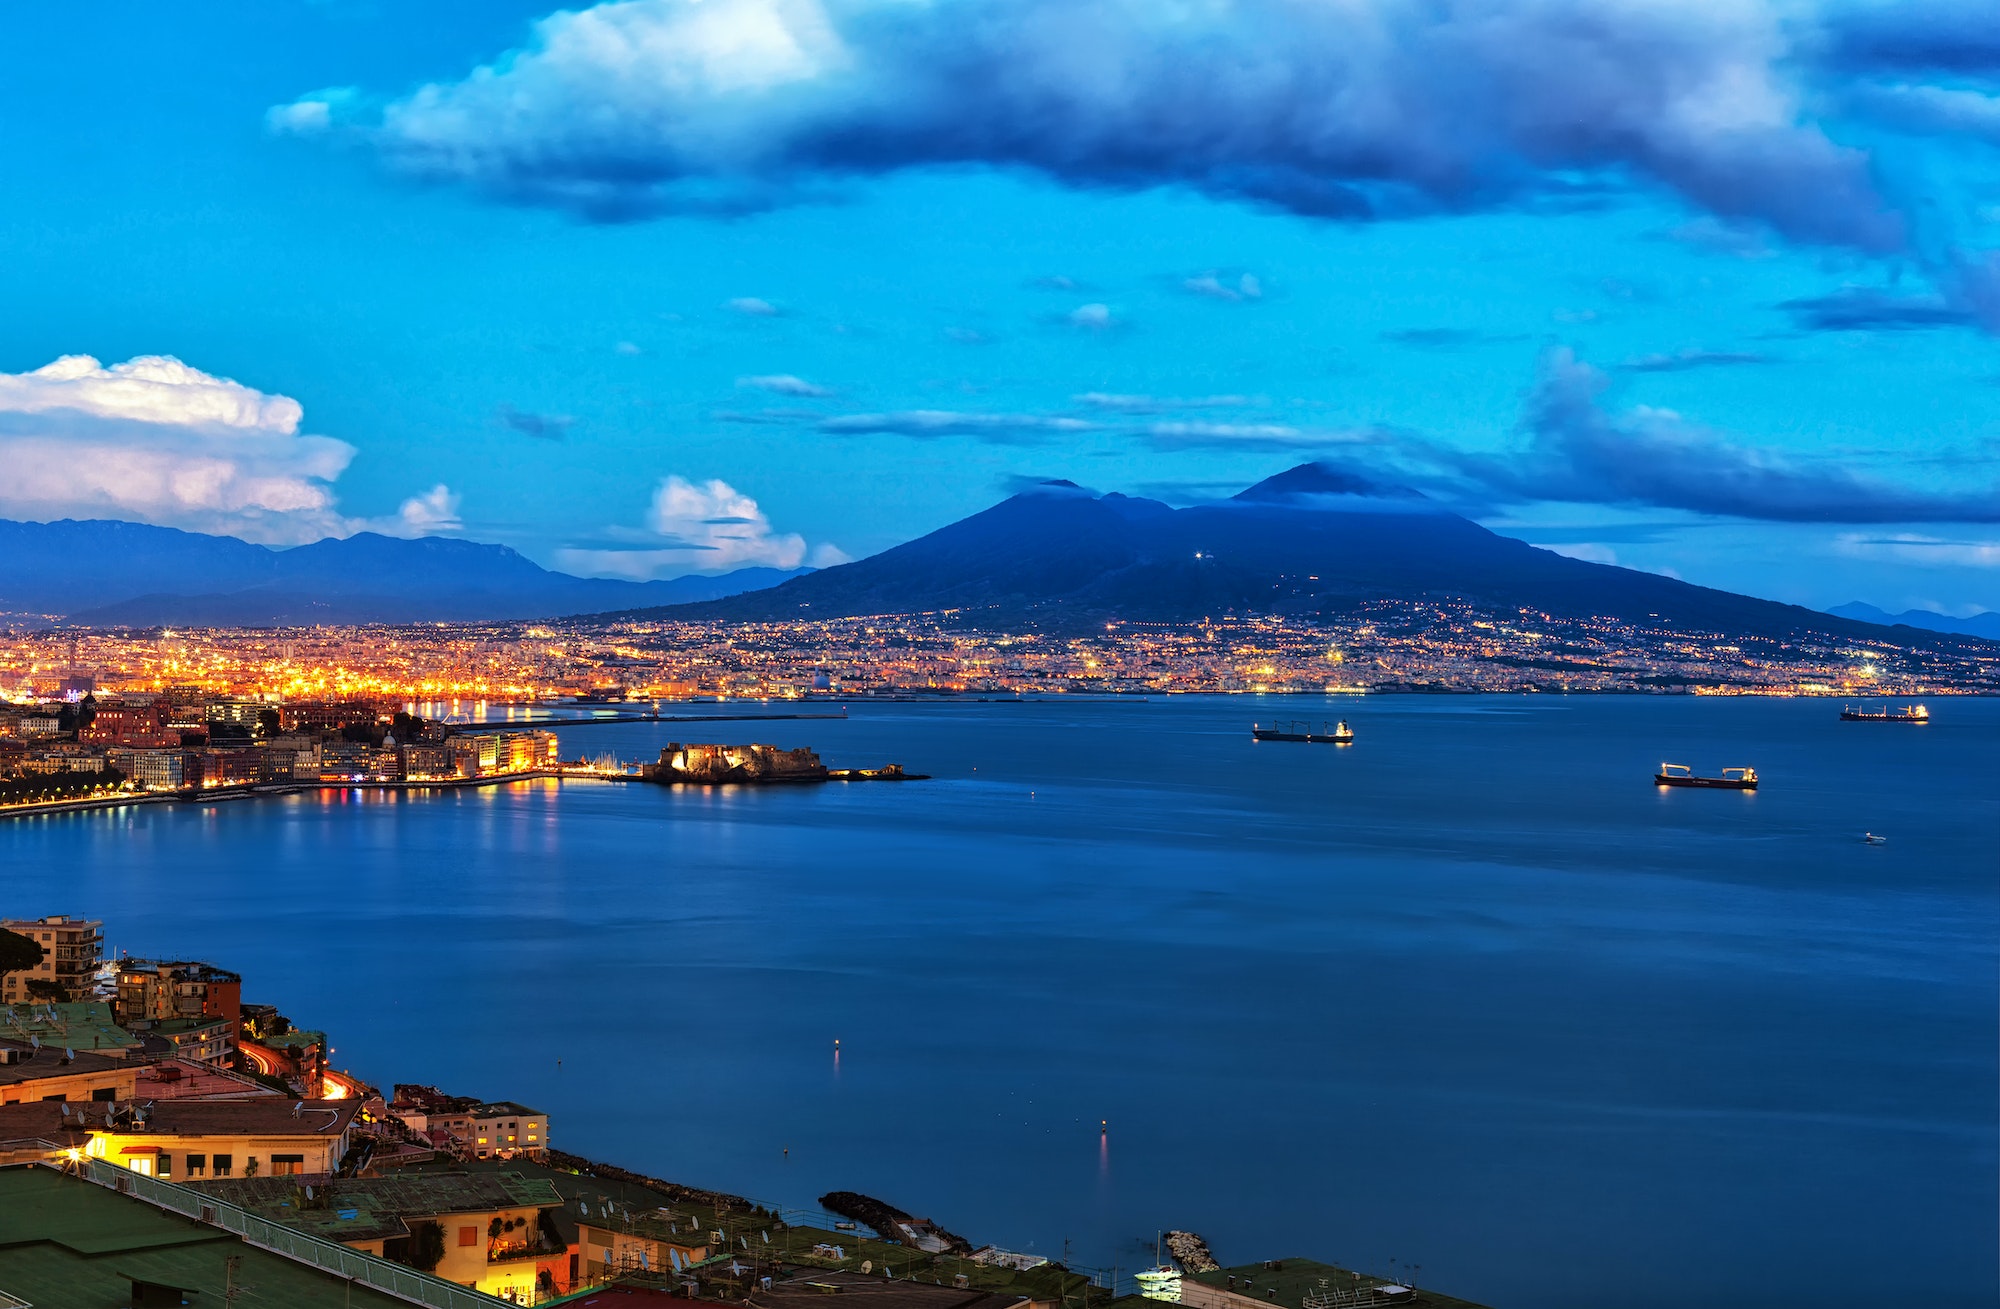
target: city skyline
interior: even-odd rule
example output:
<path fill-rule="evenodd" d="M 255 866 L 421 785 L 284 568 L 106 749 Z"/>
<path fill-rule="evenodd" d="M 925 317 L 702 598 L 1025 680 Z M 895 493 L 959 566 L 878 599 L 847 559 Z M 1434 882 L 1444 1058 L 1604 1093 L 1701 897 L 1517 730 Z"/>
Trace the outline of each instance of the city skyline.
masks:
<path fill-rule="evenodd" d="M 1505 533 L 1569 553 L 1803 604 L 2000 610 L 1995 458 L 1993 44 L 1974 7 L 1548 4 L 1522 8 L 1211 4 L 1181 8 L 779 3 L 605 4 L 562 18 L 541 5 L 435 8 L 422 24 L 367 6 L 298 5 L 253 15 L 129 12 L 79 61 L 20 59 L 0 98 L 11 121 L 53 102 L 70 110 L 10 143 L 10 303 L 0 338 L 0 447 L 22 475 L 0 493 L 0 517 L 121 517 L 287 545 L 363 529 L 500 541 L 562 571 L 626 578 L 841 561 L 917 536 L 1046 476 L 1188 504 L 1316 456 L 1409 484 Z M 54 20 L 28 15 L 19 50 L 53 48 Z M 977 92 L 941 101 L 945 71 Z"/>

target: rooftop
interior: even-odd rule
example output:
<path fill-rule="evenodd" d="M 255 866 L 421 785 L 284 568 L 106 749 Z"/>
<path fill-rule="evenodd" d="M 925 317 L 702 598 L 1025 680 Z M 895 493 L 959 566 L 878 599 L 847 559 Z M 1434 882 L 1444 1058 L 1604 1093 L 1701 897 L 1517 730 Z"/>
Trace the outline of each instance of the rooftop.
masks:
<path fill-rule="evenodd" d="M 347 1129 L 360 1105 L 357 1101 L 290 1101 L 274 1097 L 235 1099 L 168 1099 L 153 1104 L 140 1121 L 132 1119 L 133 1102 L 68 1102 L 40 1101 L 0 1106 L 0 1140 L 39 1137 L 79 1127 L 131 1136 L 261 1136 L 266 1137 L 335 1136 Z"/>
<path fill-rule="evenodd" d="M 84 1050 L 66 1058 L 64 1048 L 44 1044 L 38 1051 L 25 1042 L 0 1040 L 0 1049 L 11 1049 L 17 1052 L 17 1062 L 0 1064 L 0 1087 L 17 1086 L 28 1082 L 93 1073 L 128 1070 L 133 1066 L 127 1060 Z"/>
<path fill-rule="evenodd" d="M 236 1259 L 235 1285 L 254 1289 L 254 1302 L 303 1309 L 381 1309 L 410 1303 L 247 1244 L 233 1233 L 168 1212 L 77 1177 L 44 1167 L 0 1167 L 0 1291 L 35 1305 L 88 1309 L 122 1309 L 131 1303 L 131 1280 L 137 1277 L 198 1292 L 197 1303 L 222 1305 L 230 1276 L 225 1261 Z"/>
<path fill-rule="evenodd" d="M 1362 1286 L 1391 1284 L 1391 1280 L 1300 1258 L 1284 1258 L 1189 1275 L 1187 1279 L 1221 1289 L 1228 1289 L 1282 1309 L 1303 1309 L 1307 1292 L 1318 1294 Z M 1475 1303 L 1444 1295 L 1419 1285 L 1420 1299 L 1414 1302 L 1430 1309 L 1483 1309 Z"/>
<path fill-rule="evenodd" d="M 379 1178 L 337 1179 L 313 1184 L 310 1198 L 293 1177 L 268 1177 L 184 1182 L 185 1187 L 211 1195 L 275 1222 L 342 1243 L 407 1234 L 405 1219 L 492 1212 L 521 1208 L 556 1208 L 563 1203 L 561 1195 L 545 1181 L 526 1178 L 517 1173 L 403 1172 Z"/>

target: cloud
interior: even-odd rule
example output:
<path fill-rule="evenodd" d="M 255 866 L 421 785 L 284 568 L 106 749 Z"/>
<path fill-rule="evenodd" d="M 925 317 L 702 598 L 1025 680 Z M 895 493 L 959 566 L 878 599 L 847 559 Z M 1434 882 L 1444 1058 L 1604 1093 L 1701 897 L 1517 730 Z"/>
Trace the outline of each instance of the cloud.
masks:
<path fill-rule="evenodd" d="M 461 531 L 463 527 L 459 512 L 460 497 L 441 482 L 429 491 L 405 500 L 399 508 L 397 519 L 403 535 L 422 536 Z"/>
<path fill-rule="evenodd" d="M 809 398 L 824 398 L 835 394 L 831 389 L 811 383 L 795 375 L 781 374 L 738 377 L 737 387 L 758 389 L 776 394 Z"/>
<path fill-rule="evenodd" d="M 657 484 L 645 519 L 645 533 L 629 548 L 566 547 L 556 552 L 559 565 L 565 570 L 591 576 L 614 576 L 640 580 L 687 572 L 720 572 L 748 566 L 797 568 L 808 554 L 805 539 L 796 533 L 777 533 L 755 500 L 717 478 L 698 483 L 672 474 Z"/>
<path fill-rule="evenodd" d="M 1192 422 L 1157 422 L 1144 427 L 1142 435 L 1153 448 L 1170 451 L 1197 449 L 1223 449 L 1277 451 L 1295 451 L 1372 442 L 1380 439 L 1379 433 L 1369 430 L 1339 431 L 1307 431 L 1281 424 L 1243 424 Z"/>
<path fill-rule="evenodd" d="M 72 355 L 28 373 L 0 375 L 0 514 L 15 518 L 108 517 L 237 536 L 277 545 L 348 534 L 360 525 L 338 513 L 333 485 L 355 454 L 354 447 L 333 438 L 299 433 L 303 410 L 298 401 L 202 372 L 169 356 L 144 356 L 107 367 L 88 356 Z"/>
<path fill-rule="evenodd" d="M 331 87 L 309 93 L 290 103 L 274 106 L 267 110 L 265 116 L 266 129 L 274 135 L 317 136 L 332 130 L 339 121 L 352 115 L 359 107 L 362 98 L 356 87 Z"/>
<path fill-rule="evenodd" d="M 738 314 L 751 317 L 777 317 L 782 315 L 783 311 L 771 302 L 758 297 L 737 297 L 726 301 L 723 307 Z"/>
<path fill-rule="evenodd" d="M 1108 305 L 1101 303 L 1090 303 L 1078 307 L 1066 315 L 1066 321 L 1076 327 L 1092 331 L 1106 331 L 1120 325 Z"/>
<path fill-rule="evenodd" d="M 810 565 L 815 568 L 828 568 L 851 562 L 853 557 L 830 542 L 814 546 L 809 558 Z"/>
<path fill-rule="evenodd" d="M 1491 494 L 1514 499 L 1660 507 L 1766 521 L 1861 523 L 2000 522 L 2000 486 L 1973 492 L 1933 492 L 1892 484 L 1839 469 L 1815 467 L 1779 453 L 1748 446 L 1686 420 L 1672 411 L 1643 407 L 1614 415 L 1601 405 L 1609 378 L 1564 348 L 1548 352 L 1523 420 L 1529 448 L 1517 456 L 1468 455 L 1432 447 L 1422 456 L 1451 469 Z"/>
<path fill-rule="evenodd" d="M 1226 302 L 1256 301 L 1264 295 L 1261 280 L 1253 274 L 1243 273 L 1231 282 L 1225 282 L 1213 272 L 1184 279 L 1180 284 L 1182 289 L 1190 294 Z"/>
<path fill-rule="evenodd" d="M 1499 207 L 1632 183 L 1667 191 L 1721 217 L 1761 222 L 1793 239 L 1884 252 L 1904 245 L 1903 222 L 1877 191 L 1865 152 L 1837 144 L 1810 119 L 1800 70 L 1816 37 L 1794 6 L 1756 0 L 1695 4 L 1544 0 L 1536 3 L 1232 0 L 1165 6 L 1149 0 L 948 0 L 623 0 L 542 18 L 525 44 L 457 81 L 430 84 L 386 107 L 370 138 L 401 168 L 518 201 L 555 205 L 611 221 L 662 212 L 735 213 L 826 195 L 847 178 L 963 163 L 1029 170 L 1071 186 L 1124 189 L 1177 186 L 1308 215 L 1362 220 Z"/>
<path fill-rule="evenodd" d="M 936 410 L 911 410 L 882 413 L 847 415 L 821 420 L 817 430 L 836 435 L 888 434 L 923 439 L 966 435 L 990 444 L 1019 445 L 1039 443 L 1054 436 L 1101 431 L 1103 425 L 1087 420 L 1066 417 L 1020 414 L 973 413 Z"/>
<path fill-rule="evenodd" d="M 1782 301 L 1778 307 L 1790 313 L 1800 326 L 1816 331 L 1917 330 L 1975 325 L 1978 320 L 1974 312 L 1937 294 L 1904 294 L 1873 287 L 1847 287 L 1827 295 Z"/>
<path fill-rule="evenodd" d="M 614 347 L 614 353 L 625 356 L 638 356 L 644 353 L 644 348 L 634 342 L 621 340 Z"/>
<path fill-rule="evenodd" d="M 1776 362 L 1771 356 L 1752 352 L 1714 351 L 1696 348 L 1687 348 L 1670 353 L 1655 353 L 1636 357 L 1617 365 L 1623 371 L 1650 373 L 1689 371 L 1706 368 L 1758 365 Z"/>
<path fill-rule="evenodd" d="M 1078 402 L 1095 408 L 1130 414 L 1148 414 L 1184 409 L 1205 408 L 1248 407 L 1258 402 L 1244 395 L 1221 395 L 1179 398 L 1134 394 L 1087 392 L 1072 397 Z"/>
<path fill-rule="evenodd" d="M 1902 533 L 1884 536 L 1845 532 L 1836 539 L 1835 548 L 1838 553 L 1854 557 L 1931 567 L 1944 566 L 2000 568 L 2000 540 L 1953 540 L 1918 534 Z"/>
<path fill-rule="evenodd" d="M 544 414 L 516 409 L 510 405 L 501 405 L 497 411 L 501 421 L 512 430 L 541 439 L 561 441 L 575 421 L 570 415 Z"/>

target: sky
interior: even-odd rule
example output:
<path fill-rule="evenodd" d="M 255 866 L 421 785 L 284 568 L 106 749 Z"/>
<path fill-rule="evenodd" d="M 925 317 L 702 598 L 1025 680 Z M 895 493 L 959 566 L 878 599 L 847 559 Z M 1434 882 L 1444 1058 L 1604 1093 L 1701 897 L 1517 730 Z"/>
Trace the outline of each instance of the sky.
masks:
<path fill-rule="evenodd" d="M 1044 478 L 1193 504 L 1316 457 L 1421 491 L 1501 531 L 1568 553 L 1821 608 L 1851 600 L 1960 614 L 2000 608 L 2000 37 L 1988 4 L 1735 0 L 638 0 L 589 6 L 264 0 L 257 4 L 101 5 L 86 42 L 60 7 L 14 8 L 0 74 L 0 516 L 125 518 L 285 545 L 364 530 L 502 542 L 565 572 L 636 578 L 844 561 L 922 534 Z"/>

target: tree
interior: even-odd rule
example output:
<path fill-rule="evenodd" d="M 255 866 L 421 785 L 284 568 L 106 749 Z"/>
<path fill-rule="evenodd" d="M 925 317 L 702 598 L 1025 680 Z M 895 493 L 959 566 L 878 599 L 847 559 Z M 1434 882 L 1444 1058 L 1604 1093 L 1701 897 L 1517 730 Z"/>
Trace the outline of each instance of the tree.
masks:
<path fill-rule="evenodd" d="M 425 1220 L 412 1225 L 408 1265 L 422 1272 L 433 1272 L 446 1253 L 443 1227 L 435 1221 Z"/>
<path fill-rule="evenodd" d="M 67 1001 L 69 997 L 64 987 L 54 980 L 41 978 L 29 978 L 25 984 L 25 991 L 30 998 L 46 1001 L 61 1002 Z"/>
<path fill-rule="evenodd" d="M 281 719 L 277 709 L 267 707 L 259 710 L 257 715 L 259 736 L 268 737 L 279 735 L 281 729 Z"/>
<path fill-rule="evenodd" d="M 0 928 L 0 977 L 8 973 L 30 970 L 41 963 L 45 953 L 44 948 L 29 937 Z"/>

